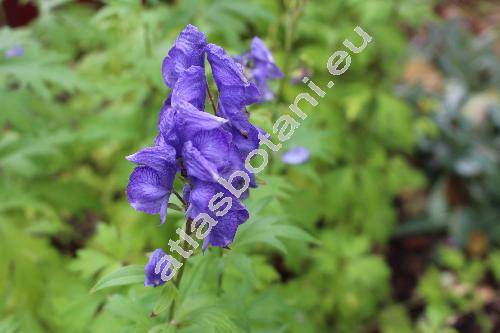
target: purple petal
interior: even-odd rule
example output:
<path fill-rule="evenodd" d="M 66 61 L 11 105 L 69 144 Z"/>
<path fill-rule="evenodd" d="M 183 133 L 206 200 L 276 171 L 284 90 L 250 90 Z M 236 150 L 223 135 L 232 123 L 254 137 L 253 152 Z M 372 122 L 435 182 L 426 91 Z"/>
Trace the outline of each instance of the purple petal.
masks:
<path fill-rule="evenodd" d="M 272 54 L 261 39 L 256 37 L 252 40 L 251 49 L 251 54 L 254 61 L 258 63 L 267 64 L 268 66 L 267 68 L 268 78 L 280 78 L 284 77 L 283 73 L 280 70 L 275 64 L 274 58 Z"/>
<path fill-rule="evenodd" d="M 162 145 L 168 145 L 173 146 L 179 156 L 180 154 L 180 140 L 176 130 L 175 117 L 177 112 L 170 104 L 171 99 L 170 95 L 164 103 L 160 112 L 158 124 L 158 128 L 159 134 L 155 140 L 155 145 L 161 146 Z"/>
<path fill-rule="evenodd" d="M 270 79 L 284 78 L 284 75 L 276 65 L 272 54 L 262 41 L 258 37 L 254 37 L 251 46 L 251 55 L 253 60 L 254 66 L 252 73 L 253 78 L 260 93 L 263 101 L 273 99 L 274 95 L 267 85 L 267 81 Z"/>
<path fill-rule="evenodd" d="M 283 163 L 287 164 L 296 165 L 305 163 L 309 160 L 310 156 L 310 153 L 308 149 L 304 147 L 299 146 L 292 149 L 284 153 L 281 157 Z"/>
<path fill-rule="evenodd" d="M 195 66 L 191 66 L 180 74 L 180 75 L 173 91 L 172 98 L 172 104 L 175 105 L 182 101 L 185 101 L 190 103 L 198 110 L 204 111 L 205 107 L 206 89 L 206 84 L 205 71 L 203 67 Z"/>
<path fill-rule="evenodd" d="M 220 177 L 218 173 L 216 165 L 206 159 L 193 145 L 192 141 L 187 141 L 184 145 L 182 153 L 183 161 L 186 168 L 189 176 L 205 181 L 216 181 Z"/>
<path fill-rule="evenodd" d="M 258 91 L 253 83 L 248 80 L 244 75 L 242 66 L 239 64 L 224 51 L 221 47 L 214 44 L 207 44 L 207 57 L 212 69 L 213 77 L 219 91 L 219 102 L 222 102 L 226 107 L 231 108 L 241 109 L 245 106 L 256 102 L 259 100 Z"/>
<path fill-rule="evenodd" d="M 158 248 L 150 254 L 148 262 L 145 266 L 145 286 L 151 286 L 156 287 L 165 283 L 165 282 L 161 277 L 163 271 L 166 270 L 163 275 L 170 275 L 171 272 L 170 265 L 169 257 L 162 249 Z M 156 267 L 160 262 L 159 269 Z"/>
<path fill-rule="evenodd" d="M 209 202 L 213 196 L 219 192 L 223 191 L 222 187 L 216 183 L 211 183 L 197 180 L 193 180 L 193 188 L 190 194 L 190 217 L 195 218 L 199 214 L 203 212 L 208 212 L 209 210 L 208 206 Z"/>
<path fill-rule="evenodd" d="M 257 186 L 255 179 L 255 175 L 247 170 L 244 166 L 244 162 L 246 157 L 242 155 L 235 145 L 232 145 L 232 148 L 229 154 L 229 162 L 227 167 L 221 172 L 221 176 L 228 180 L 231 175 L 236 171 L 242 170 L 249 176 L 250 182 L 249 187 L 256 188 Z M 238 182 L 234 180 L 233 185 L 238 189 L 243 187 L 243 180 L 238 177 Z M 249 189 L 242 194 L 240 198 L 244 199 L 248 197 Z"/>
<path fill-rule="evenodd" d="M 192 137 L 196 132 L 205 130 L 209 130 L 217 128 L 223 125 L 227 120 L 210 114 L 206 112 L 200 111 L 190 104 L 186 102 L 180 102 L 175 106 L 177 112 L 175 116 L 176 122 L 175 121 L 176 128 L 178 132 L 182 132 L 183 137 L 188 139 Z"/>
<path fill-rule="evenodd" d="M 215 129 L 208 131 L 200 131 L 192 138 L 192 142 L 194 146 L 207 160 L 211 162 L 215 165 L 222 167 L 227 164 L 229 152 L 230 151 L 232 135 L 223 129 Z"/>
<path fill-rule="evenodd" d="M 179 35 L 163 62 L 162 69 L 162 73 L 164 81 L 169 88 L 174 88 L 180 74 L 186 69 L 192 66 L 197 66 L 204 67 L 204 55 L 206 43 L 205 35 L 192 25 L 188 25 Z"/>
<path fill-rule="evenodd" d="M 147 147 L 134 154 L 126 157 L 128 160 L 136 164 L 150 167 L 151 168 L 160 173 L 167 172 L 166 168 L 167 169 L 175 169 L 177 165 L 176 154 L 175 149 L 168 145 L 163 145 L 161 146 Z"/>
<path fill-rule="evenodd" d="M 245 128 L 244 132 L 245 136 L 241 133 L 243 132 L 232 126 L 229 130 L 233 137 L 233 142 L 240 152 L 243 158 L 245 158 L 252 151 L 259 147 L 259 143 L 258 134 L 259 132 L 257 128 L 249 124 L 250 125 Z"/>
<path fill-rule="evenodd" d="M 134 209 L 145 212 L 149 214 L 158 214 L 161 212 L 163 204 L 168 202 L 170 191 L 173 181 L 173 176 L 170 180 L 167 175 L 160 174 L 151 168 L 143 166 L 135 168 L 131 174 L 127 190 L 128 201 Z M 164 219 L 160 222 L 164 223 Z"/>
<path fill-rule="evenodd" d="M 210 233 L 207 237 L 207 242 L 203 244 L 203 251 L 208 244 L 218 247 L 226 247 L 230 245 L 233 241 L 237 230 L 240 224 L 244 223 L 249 218 L 249 214 L 247 210 L 242 206 L 234 205 L 226 215 L 219 217 L 215 217 L 218 222 L 212 229 Z"/>

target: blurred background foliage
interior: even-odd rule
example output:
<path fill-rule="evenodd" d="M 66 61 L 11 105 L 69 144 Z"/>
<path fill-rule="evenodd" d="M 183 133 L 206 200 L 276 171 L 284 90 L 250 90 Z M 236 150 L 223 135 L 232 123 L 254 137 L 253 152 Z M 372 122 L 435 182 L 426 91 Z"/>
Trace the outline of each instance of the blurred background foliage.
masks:
<path fill-rule="evenodd" d="M 496 1 L 364 0 L 327 1 L 313 0 L 185 1 L 135 0 L 77 1 L 63 0 L 3 1 L 0 34 L 0 332 L 284 332 L 373 332 L 387 333 L 500 332 L 500 128 L 498 24 L 500 9 Z M 274 84 L 277 100 L 250 108 L 252 119 L 268 131 L 279 114 L 286 113 L 295 96 L 308 88 L 299 81 L 306 74 L 322 87 L 331 79 L 325 64 L 332 52 L 343 48 L 342 40 L 355 38 L 353 28 L 359 25 L 374 38 L 361 54 L 353 55 L 351 66 L 317 107 L 305 110 L 309 115 L 285 147 L 305 146 L 313 158 L 300 166 L 283 165 L 277 152 L 248 201 L 252 218 L 240 228 L 231 250 L 211 249 L 188 260 L 186 271 L 178 289 L 169 286 L 146 288 L 140 283 L 89 292 L 98 280 L 126 264 L 145 265 L 148 251 L 165 246 L 183 220 L 177 211 L 166 225 L 159 226 L 156 218 L 130 209 L 124 191 L 132 166 L 123 157 L 152 142 L 155 134 L 158 111 L 167 93 L 160 74 L 161 61 L 178 33 L 188 22 L 198 26 L 213 41 L 235 54 L 246 50 L 255 34 L 266 41 L 287 78 Z M 172 323 L 167 322 L 172 300 L 176 302 Z"/>

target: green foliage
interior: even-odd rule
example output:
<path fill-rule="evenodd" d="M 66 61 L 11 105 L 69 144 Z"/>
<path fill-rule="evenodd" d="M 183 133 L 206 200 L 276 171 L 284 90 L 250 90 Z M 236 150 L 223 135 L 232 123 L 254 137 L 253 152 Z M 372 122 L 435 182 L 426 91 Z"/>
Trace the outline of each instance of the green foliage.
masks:
<path fill-rule="evenodd" d="M 462 230 L 478 229 L 496 238 L 498 162 L 494 129 L 478 132 L 469 126 L 474 114 L 463 114 L 463 133 L 457 138 L 447 132 L 447 126 L 420 110 L 422 105 L 440 106 L 440 97 L 425 96 L 426 105 L 413 95 L 405 99 L 394 92 L 408 54 L 408 30 L 416 29 L 433 18 L 431 1 L 391 0 L 302 1 L 107 0 L 98 5 L 66 0 L 38 0 L 39 16 L 25 28 L 0 28 L 0 53 L 19 45 L 25 49 L 23 57 L 0 57 L 0 315 L 0 332 L 145 332 L 154 333 L 229 332 L 283 333 L 288 332 L 359 332 L 408 333 L 454 332 L 449 319 L 456 314 L 475 313 L 484 332 L 492 327 L 482 310 L 487 300 L 476 292 L 481 281 L 489 272 L 500 282 L 500 254 L 494 250 L 485 260 L 471 259 L 455 247 L 442 247 L 433 255 L 435 261 L 418 281 L 413 302 L 426 305 L 415 319 L 406 304 L 392 297 L 391 268 L 386 258 L 391 237 L 447 228 L 452 211 L 439 188 L 446 182 L 429 179 L 434 188 L 425 229 L 413 222 L 396 229 L 402 213 L 394 203 L 403 195 L 421 190 L 428 181 L 411 160 L 425 136 L 431 148 L 444 143 L 446 154 L 438 166 L 447 174 L 465 162 L 481 163 L 481 178 L 466 178 L 475 202 L 470 211 L 460 212 L 467 221 Z M 157 218 L 136 212 L 128 204 L 124 191 L 132 166 L 123 158 L 154 139 L 158 110 L 168 92 L 161 79 L 160 64 L 176 35 L 188 22 L 197 25 L 215 42 L 236 54 L 248 49 L 252 36 L 259 35 L 269 45 L 287 78 L 273 84 L 277 101 L 249 107 L 253 121 L 271 133 L 273 120 L 285 113 L 297 94 L 310 90 L 304 84 L 291 84 L 292 74 L 304 68 L 311 72 L 309 76 L 320 88 L 333 78 L 336 84 L 315 107 L 303 107 L 308 116 L 282 150 L 302 145 L 311 151 L 311 161 L 294 167 L 281 162 L 281 152 L 271 154 L 268 169 L 257 177 L 260 185 L 246 202 L 251 218 L 241 226 L 230 249 L 197 250 L 185 264 L 182 279 L 156 288 L 143 287 L 143 267 L 152 248 L 167 248 L 168 238 L 177 239 L 175 229 L 185 223 L 178 198 L 171 198 L 168 223 L 159 226 Z M 360 54 L 352 54 L 352 64 L 344 76 L 332 77 L 326 69 L 327 60 L 347 39 L 358 42 L 354 27 L 361 26 L 374 40 Z M 467 88 L 470 95 L 482 89 L 475 67 L 462 74 L 463 64 L 484 51 L 477 50 L 463 59 L 444 52 L 440 61 L 453 75 L 472 79 Z M 449 40 L 452 49 L 462 40 Z M 490 54 L 479 63 L 490 64 Z M 473 147 L 486 144 L 486 152 Z M 458 239 L 456 228 L 448 229 Z M 471 227 L 478 215 L 481 222 Z M 493 75 L 491 86 L 499 79 Z"/>

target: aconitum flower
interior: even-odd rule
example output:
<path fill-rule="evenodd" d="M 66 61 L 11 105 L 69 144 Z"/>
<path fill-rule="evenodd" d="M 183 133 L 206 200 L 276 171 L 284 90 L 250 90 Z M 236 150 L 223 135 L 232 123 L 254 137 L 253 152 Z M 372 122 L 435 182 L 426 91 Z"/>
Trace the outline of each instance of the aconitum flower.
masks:
<path fill-rule="evenodd" d="M 276 66 L 274 58 L 272 54 L 261 39 L 257 37 L 254 37 L 251 44 L 250 53 L 245 52 L 240 56 L 236 56 L 235 59 L 251 73 L 251 77 L 256 84 L 260 95 L 260 101 L 268 101 L 273 99 L 274 95 L 268 85 L 268 80 L 284 78 L 284 76 L 280 69 Z"/>
<path fill-rule="evenodd" d="M 254 39 L 250 57 L 255 70 L 254 82 L 245 77 L 242 65 L 229 56 L 223 48 L 214 44 L 207 43 L 205 35 L 192 25 L 188 25 L 179 35 L 163 62 L 162 76 L 165 83 L 171 90 L 160 111 L 158 123 L 158 133 L 153 147 L 145 148 L 127 158 L 137 165 L 130 177 L 127 194 L 131 206 L 137 210 L 152 214 L 159 214 L 161 223 L 165 223 L 170 195 L 174 190 L 173 186 L 177 173 L 183 175 L 179 179 L 184 185 L 182 197 L 187 208 L 185 213 L 188 220 L 193 220 L 199 213 L 206 213 L 218 222 L 204 240 L 203 249 L 209 246 L 227 247 L 232 243 L 239 225 L 247 221 L 250 215 L 241 201 L 249 195 L 248 188 L 237 197 L 218 183 L 221 178 L 228 179 L 231 174 L 238 171 L 248 174 L 251 187 L 256 187 L 255 178 L 244 167 L 245 158 L 250 151 L 259 147 L 259 134 L 264 132 L 251 123 L 246 107 L 263 99 L 263 90 L 257 87 L 262 81 L 282 75 L 275 65 L 271 54 L 259 39 Z M 208 61 L 217 90 L 218 99 L 215 114 L 206 113 L 207 81 L 205 74 L 205 56 Z M 221 192 L 233 201 L 224 214 L 217 215 L 209 209 L 209 202 L 213 195 Z M 151 268 L 161 250 L 157 250 L 150 256 L 150 262 L 146 267 L 146 285 L 158 285 L 156 272 L 152 273 Z M 231 184 L 237 188 L 243 184 Z"/>
<path fill-rule="evenodd" d="M 270 79 L 284 78 L 284 75 L 276 65 L 272 54 L 265 45 L 262 40 L 255 36 L 251 45 L 251 54 L 254 62 L 253 77 L 262 96 L 263 100 L 270 100 L 275 96 L 268 87 L 267 82 Z"/>
<path fill-rule="evenodd" d="M 214 226 L 209 235 L 205 239 L 203 245 L 203 251 L 209 245 L 220 247 L 227 247 L 232 243 L 237 230 L 238 226 L 246 221 L 249 217 L 249 213 L 241 202 L 224 188 L 220 185 L 215 183 L 199 181 L 195 180 L 193 188 L 188 195 L 188 200 L 191 203 L 187 212 L 188 218 L 193 218 L 201 213 L 205 213 L 218 221 L 217 225 Z M 227 212 L 222 216 L 218 216 L 208 208 L 210 199 L 219 192 L 224 193 L 225 198 L 231 198 L 231 205 Z"/>
<path fill-rule="evenodd" d="M 289 150 L 283 154 L 282 154 L 281 158 L 284 164 L 297 165 L 306 163 L 309 159 L 310 157 L 310 153 L 308 149 L 304 147 L 300 146 L 299 146 Z"/>
<path fill-rule="evenodd" d="M 172 89 L 177 81 L 180 74 L 186 69 L 192 66 L 199 66 L 203 68 L 204 64 L 206 41 L 205 35 L 192 25 L 188 25 L 180 34 L 176 40 L 173 47 L 171 48 L 163 62 L 162 69 L 162 73 L 165 84 Z"/>
<path fill-rule="evenodd" d="M 145 282 L 145 286 L 151 286 L 156 287 L 165 283 L 165 279 L 161 276 L 168 276 L 171 272 L 170 263 L 166 254 L 163 250 L 158 248 L 150 254 L 148 262 L 145 266 L 145 275 L 146 277 Z"/>

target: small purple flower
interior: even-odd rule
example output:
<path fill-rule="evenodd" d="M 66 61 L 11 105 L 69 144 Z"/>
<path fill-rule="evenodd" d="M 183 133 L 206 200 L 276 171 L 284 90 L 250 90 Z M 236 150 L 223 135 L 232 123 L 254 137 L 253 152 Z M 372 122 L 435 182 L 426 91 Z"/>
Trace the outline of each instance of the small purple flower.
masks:
<path fill-rule="evenodd" d="M 261 98 L 258 90 L 254 83 L 248 80 L 243 74 L 243 68 L 220 47 L 214 44 L 207 44 L 207 57 L 212 69 L 213 75 L 219 92 L 218 115 L 230 121 L 225 127 L 233 135 L 233 141 L 240 152 L 243 160 L 251 150 L 258 148 L 259 144 L 258 135 L 259 129 L 253 125 L 248 120 L 249 116 L 245 111 L 246 106 L 258 102 Z"/>
<path fill-rule="evenodd" d="M 215 82 L 219 91 L 219 103 L 225 108 L 227 112 L 234 113 L 238 111 L 241 112 L 245 106 L 258 102 L 261 98 L 258 90 L 254 83 L 249 81 L 243 74 L 243 67 L 227 54 L 220 46 L 213 44 L 207 44 L 207 58 L 210 64 Z"/>
<path fill-rule="evenodd" d="M 228 167 L 229 161 L 229 157 L 231 146 L 231 134 L 224 130 L 220 129 L 205 131 L 201 131 L 194 135 L 191 140 L 186 142 L 183 149 L 182 157 L 188 173 L 191 176 L 201 180 L 216 182 L 220 175 L 219 173 Z"/>
<path fill-rule="evenodd" d="M 206 213 L 218 222 L 212 229 L 210 233 L 204 241 L 203 246 L 204 251 L 208 245 L 219 247 L 227 247 L 233 242 L 238 226 L 246 221 L 249 217 L 249 213 L 240 201 L 229 193 L 228 191 L 217 183 L 204 182 L 200 181 L 196 181 L 190 194 L 190 205 L 187 213 L 189 217 L 193 218 L 201 213 Z M 228 211 L 224 215 L 220 216 L 208 209 L 211 198 L 219 192 L 223 193 L 226 198 L 231 198 L 231 205 Z"/>
<path fill-rule="evenodd" d="M 144 284 L 146 286 L 151 286 L 156 287 L 165 283 L 166 282 L 162 277 L 168 276 L 171 272 L 170 266 L 170 262 L 168 260 L 169 257 L 162 249 L 158 248 L 150 254 L 148 262 L 145 266 L 145 276 L 146 276 Z"/>
<path fill-rule="evenodd" d="M 159 135 L 156 139 L 156 145 L 166 144 L 176 148 L 177 156 L 181 155 L 182 148 L 183 143 L 189 140 L 199 131 L 211 130 L 220 127 L 227 122 L 227 120 L 199 110 L 190 103 L 183 101 L 176 101 L 176 104 L 173 106 L 168 103 L 170 99 L 167 99 L 162 108 L 159 119 Z"/>
<path fill-rule="evenodd" d="M 131 175 L 127 189 L 127 195 L 130 205 L 135 209 L 150 214 L 160 214 L 161 224 L 166 221 L 168 203 L 176 173 L 179 169 L 175 156 L 175 150 L 169 146 L 165 145 L 146 148 L 133 155 L 126 158 L 139 166 L 135 168 Z"/>
<path fill-rule="evenodd" d="M 293 148 L 283 154 L 282 154 L 281 158 L 284 164 L 297 165 L 306 163 L 308 161 L 310 157 L 310 153 L 308 149 L 304 147 L 299 146 L 294 148 Z"/>
<path fill-rule="evenodd" d="M 19 46 L 15 46 L 13 47 L 8 49 L 4 52 L 4 56 L 7 58 L 19 57 L 23 56 L 25 51 L 23 47 Z"/>
<path fill-rule="evenodd" d="M 260 93 L 261 93 L 263 102 L 274 98 L 274 94 L 269 88 L 267 82 L 268 80 L 282 78 L 285 76 L 276 65 L 272 54 L 260 38 L 254 37 L 250 49 L 253 62 L 253 69 L 252 74 Z"/>

